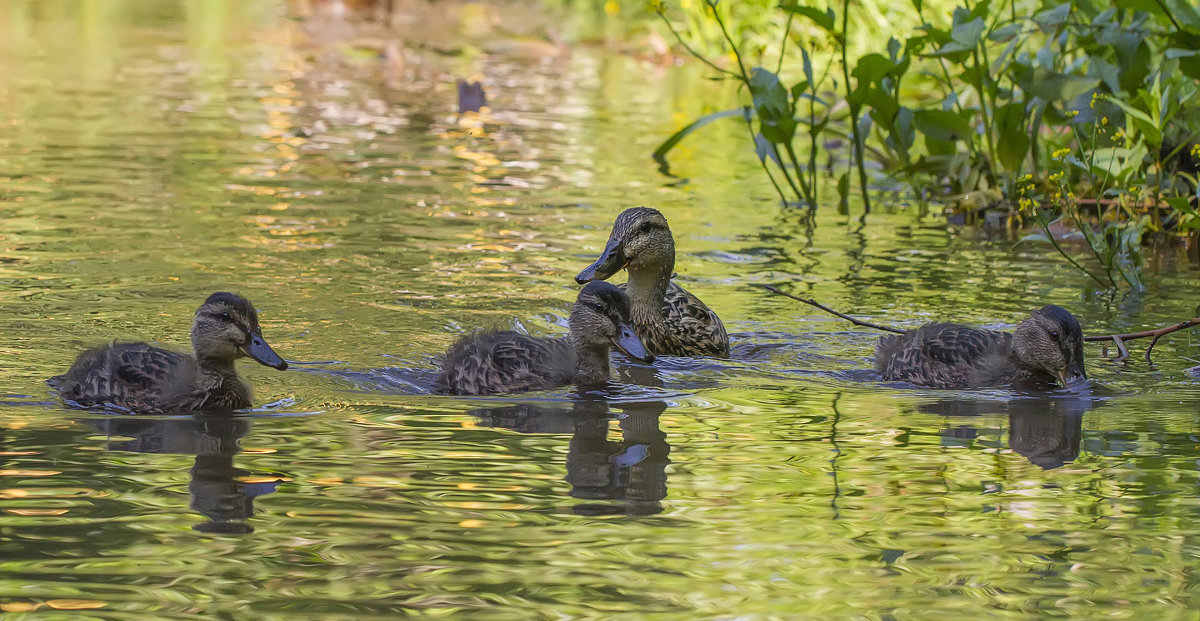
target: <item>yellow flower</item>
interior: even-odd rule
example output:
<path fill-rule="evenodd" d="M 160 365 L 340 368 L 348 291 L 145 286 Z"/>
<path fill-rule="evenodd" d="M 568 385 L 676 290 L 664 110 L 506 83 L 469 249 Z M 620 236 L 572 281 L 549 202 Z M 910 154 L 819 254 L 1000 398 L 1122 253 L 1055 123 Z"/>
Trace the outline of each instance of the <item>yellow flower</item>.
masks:
<path fill-rule="evenodd" d="M 1072 149 L 1064 147 L 1053 152 L 1051 157 L 1054 159 L 1060 159 L 1070 153 Z"/>
<path fill-rule="evenodd" d="M 1109 120 L 1107 116 L 1103 116 L 1102 118 L 1101 116 L 1101 124 L 1105 126 L 1108 125 Z"/>
<path fill-rule="evenodd" d="M 1191 146 L 1190 153 L 1193 158 L 1200 159 L 1200 143 L 1196 143 Z"/>
<path fill-rule="evenodd" d="M 1069 119 L 1074 118 L 1078 116 L 1079 112 L 1078 110 L 1070 110 L 1065 113 L 1065 117 Z"/>
<path fill-rule="evenodd" d="M 1048 179 L 1050 181 L 1057 181 L 1063 178 L 1064 174 L 1063 170 L 1050 175 Z"/>
<path fill-rule="evenodd" d="M 619 14 L 620 10 L 620 4 L 614 0 L 608 0 L 604 5 L 604 9 L 605 13 L 611 16 L 615 16 Z"/>

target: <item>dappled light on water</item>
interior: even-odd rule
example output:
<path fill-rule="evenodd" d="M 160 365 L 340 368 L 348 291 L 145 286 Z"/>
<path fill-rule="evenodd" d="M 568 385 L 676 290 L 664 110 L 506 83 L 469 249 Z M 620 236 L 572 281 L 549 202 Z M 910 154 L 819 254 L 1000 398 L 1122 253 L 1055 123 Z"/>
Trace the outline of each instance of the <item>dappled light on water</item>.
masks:
<path fill-rule="evenodd" d="M 98 14 L 52 1 L 0 3 L 0 558 L 0 611 L 92 610 L 111 615 L 360 618 L 436 612 L 457 618 L 639 615 L 666 618 L 960 618 L 971 613 L 1012 620 L 1050 614 L 1186 618 L 1197 604 L 1199 386 L 1185 371 L 1200 352 L 1186 331 L 1159 342 L 1152 367 L 1137 358 L 1116 365 L 1089 344 L 1086 384 L 1048 393 L 924 390 L 883 380 L 874 372 L 873 334 L 751 285 L 772 284 L 865 318 L 906 328 L 939 318 L 1007 330 L 1044 303 L 1069 307 L 1089 334 L 1128 332 L 1193 316 L 1196 267 L 1170 251 L 1148 260 L 1145 292 L 1111 299 L 1049 254 L 896 205 L 878 205 L 864 224 L 823 208 L 814 219 L 778 205 L 737 125 L 717 126 L 676 149 L 666 178 L 649 156 L 680 120 L 702 115 L 704 94 L 727 88 L 694 67 L 670 72 L 617 52 L 505 35 L 472 7 L 396 22 L 398 37 L 326 15 L 299 16 L 293 3 L 113 3 Z M 662 357 L 649 366 L 616 356 L 609 385 L 474 399 L 431 394 L 436 357 L 457 338 L 481 326 L 562 335 L 578 271 L 596 259 L 618 212 L 643 203 L 663 211 L 676 237 L 678 280 L 721 315 L 732 339 L 730 360 Z M 230 289 L 251 297 L 288 372 L 243 364 L 258 407 L 236 416 L 129 417 L 64 408 L 43 382 L 66 369 L 79 349 L 116 338 L 151 340 L 186 349 L 192 313 L 206 295 Z M 483 79 L 489 107 L 459 115 L 455 81 Z M 533 21 L 524 8 L 508 19 Z"/>

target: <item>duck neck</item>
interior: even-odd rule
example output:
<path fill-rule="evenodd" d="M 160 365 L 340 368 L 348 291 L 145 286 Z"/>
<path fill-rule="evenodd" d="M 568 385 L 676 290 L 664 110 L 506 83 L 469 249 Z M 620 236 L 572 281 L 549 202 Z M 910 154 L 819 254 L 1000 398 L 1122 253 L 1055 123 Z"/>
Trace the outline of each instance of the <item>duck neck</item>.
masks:
<path fill-rule="evenodd" d="M 197 356 L 197 362 L 202 373 L 209 376 L 214 376 L 224 378 L 237 378 L 236 368 L 233 360 L 227 359 Z"/>
<path fill-rule="evenodd" d="M 626 293 L 630 300 L 632 314 L 636 317 L 661 317 L 663 304 L 674 269 L 673 252 L 670 257 L 661 261 L 649 261 L 642 265 L 631 265 L 628 269 L 628 280 L 626 286 Z"/>
<path fill-rule="evenodd" d="M 609 347 L 606 343 L 602 344 L 588 343 L 573 334 L 568 337 L 576 353 L 576 363 L 574 375 L 575 382 L 581 384 L 604 384 L 610 379 Z"/>

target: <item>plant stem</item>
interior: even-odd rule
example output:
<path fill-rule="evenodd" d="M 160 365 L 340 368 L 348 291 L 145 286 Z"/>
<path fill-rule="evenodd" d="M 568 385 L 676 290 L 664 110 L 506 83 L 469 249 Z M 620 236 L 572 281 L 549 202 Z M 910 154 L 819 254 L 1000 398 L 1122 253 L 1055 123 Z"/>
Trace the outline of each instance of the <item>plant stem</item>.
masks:
<path fill-rule="evenodd" d="M 865 169 L 863 149 L 863 141 L 859 127 L 859 105 L 853 102 L 850 81 L 850 72 L 848 64 L 848 15 L 850 0 L 843 0 L 842 31 L 840 35 L 840 39 L 844 84 L 850 109 L 850 117 L 854 146 L 854 158 L 857 166 L 864 209 L 864 214 L 869 214 L 871 209 L 869 195 L 867 177 Z"/>

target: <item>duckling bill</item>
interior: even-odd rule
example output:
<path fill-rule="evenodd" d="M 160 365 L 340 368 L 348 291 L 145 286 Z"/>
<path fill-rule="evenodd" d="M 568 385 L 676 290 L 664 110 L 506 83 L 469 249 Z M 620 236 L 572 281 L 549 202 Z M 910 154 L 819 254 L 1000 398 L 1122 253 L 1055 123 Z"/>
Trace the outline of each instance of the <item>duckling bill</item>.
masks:
<path fill-rule="evenodd" d="M 1064 386 L 1086 378 L 1083 353 L 1083 336 L 1079 323 L 1071 313 L 1058 306 L 1047 305 L 1031 314 L 1012 334 L 947 323 L 930 323 L 901 335 L 881 338 L 876 347 L 876 367 L 885 380 L 910 382 L 918 385 L 937 388 L 973 388 L 993 386 L 1041 386 L 1057 384 Z"/>
<path fill-rule="evenodd" d="M 675 249 L 673 236 L 662 213 L 652 208 L 636 207 L 623 211 L 615 221 L 606 246 L 599 258 L 575 277 L 580 284 L 598 280 L 606 280 L 623 269 L 628 270 L 628 281 L 619 287 L 630 297 L 631 317 L 638 334 L 651 352 L 661 355 L 728 357 L 730 352 L 728 335 L 719 317 L 696 297 L 672 281 L 675 263 Z"/>
<path fill-rule="evenodd" d="M 191 333 L 194 356 L 152 346 L 146 343 L 113 343 L 82 352 L 67 373 L 55 379 L 61 397 L 73 404 L 85 407 L 104 405 L 116 406 L 137 413 L 182 413 L 200 411 L 230 411 L 249 407 L 253 404 L 250 387 L 237 375 L 234 361 L 246 356 L 264 365 L 284 371 L 288 365 L 263 338 L 256 311 L 246 298 L 231 293 L 220 292 L 210 295 L 196 312 Z"/>
<path fill-rule="evenodd" d="M 441 360 L 441 371 L 434 385 L 435 391 L 444 394 L 475 395 L 547 389 L 568 384 L 597 385 L 606 383 L 610 378 L 609 348 L 615 347 L 631 358 L 649 363 L 655 358 L 645 347 L 630 322 L 629 300 L 617 287 L 605 282 L 591 282 L 581 289 L 570 313 L 568 335 L 560 338 L 538 338 L 512 331 L 488 331 L 467 336 L 450 347 Z"/>

